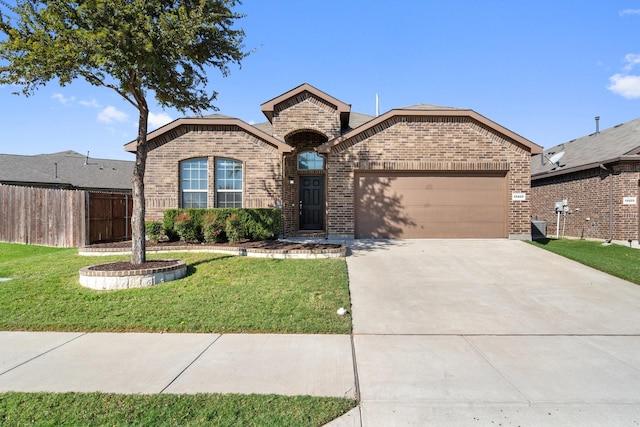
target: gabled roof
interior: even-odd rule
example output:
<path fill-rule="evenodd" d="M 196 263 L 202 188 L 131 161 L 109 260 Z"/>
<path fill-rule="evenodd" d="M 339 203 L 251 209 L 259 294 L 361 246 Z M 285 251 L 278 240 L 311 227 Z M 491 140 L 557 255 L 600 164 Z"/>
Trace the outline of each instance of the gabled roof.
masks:
<path fill-rule="evenodd" d="M 208 116 L 177 119 L 151 132 L 147 136 L 147 142 L 151 143 L 155 140 L 164 136 L 173 131 L 185 126 L 195 125 L 202 126 L 236 126 L 248 133 L 260 139 L 282 152 L 291 152 L 293 148 L 276 138 L 255 126 L 252 126 L 242 120 L 218 114 Z M 131 152 L 136 152 L 136 142 L 135 140 L 125 144 L 125 150 Z"/>
<path fill-rule="evenodd" d="M 91 158 L 73 151 L 65 151 L 56 153 L 29 156 L 23 155 L 0 154 L 0 182 L 7 184 L 25 185 L 61 188 L 112 191 L 131 191 L 132 185 L 133 161 L 129 161 Z"/>
<path fill-rule="evenodd" d="M 531 164 L 532 178 L 536 179 L 588 169 L 621 160 L 631 160 L 640 161 L 640 117 L 604 130 L 549 148 L 542 154 L 532 157 Z M 552 156 L 560 152 L 564 153 L 558 162 L 560 166 L 549 161 Z"/>
<path fill-rule="evenodd" d="M 261 109 L 269 121 L 272 123 L 275 106 L 305 92 L 308 92 L 331 105 L 333 105 L 340 114 L 341 123 L 343 128 L 348 126 L 349 120 L 349 114 L 351 110 L 351 106 L 323 92 L 307 83 L 305 83 L 285 93 L 262 104 Z"/>
<path fill-rule="evenodd" d="M 468 117 L 486 126 L 529 149 L 532 154 L 542 153 L 542 147 L 490 120 L 472 110 L 447 107 L 442 107 L 426 104 L 420 104 L 412 106 L 398 109 L 394 109 L 384 114 L 370 120 L 358 127 L 342 135 L 319 146 L 317 151 L 328 153 L 331 149 L 352 138 L 386 121 L 395 117 L 417 117 Z"/>

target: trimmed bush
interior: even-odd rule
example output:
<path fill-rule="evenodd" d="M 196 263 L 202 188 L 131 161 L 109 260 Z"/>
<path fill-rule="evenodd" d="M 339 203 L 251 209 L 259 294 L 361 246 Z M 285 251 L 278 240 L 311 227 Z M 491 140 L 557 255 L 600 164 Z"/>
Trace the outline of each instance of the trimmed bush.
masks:
<path fill-rule="evenodd" d="M 200 240 L 199 237 L 200 234 L 198 228 L 199 228 L 197 222 L 192 215 L 188 212 L 181 212 L 176 216 L 174 224 L 174 229 L 179 236 L 180 240 L 188 242 L 195 242 Z"/>
<path fill-rule="evenodd" d="M 204 241 L 210 243 L 221 243 L 227 241 L 226 228 L 226 218 L 224 214 L 217 212 L 208 212 L 203 216 L 202 223 L 202 228 Z"/>
<path fill-rule="evenodd" d="M 247 239 L 254 241 L 276 239 L 281 230 L 281 211 L 277 209 L 214 208 L 216 209 L 170 209 L 164 211 L 164 232 L 171 240 L 200 241 L 223 243 L 227 241 L 236 242 Z"/>
<path fill-rule="evenodd" d="M 160 237 L 162 237 L 164 233 L 163 225 L 158 221 L 149 221 L 145 223 L 145 231 L 147 236 L 151 242 L 156 243 L 159 241 Z"/>
<path fill-rule="evenodd" d="M 183 210 L 179 209 L 168 209 L 163 212 L 163 226 L 165 235 L 169 238 L 170 241 L 176 241 L 180 238 L 175 229 L 175 220 L 177 216 Z"/>

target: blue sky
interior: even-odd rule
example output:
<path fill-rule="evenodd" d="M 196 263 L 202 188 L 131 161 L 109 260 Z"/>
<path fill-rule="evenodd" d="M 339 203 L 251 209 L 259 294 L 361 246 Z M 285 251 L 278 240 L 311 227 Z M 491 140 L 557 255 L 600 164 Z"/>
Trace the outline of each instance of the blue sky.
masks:
<path fill-rule="evenodd" d="M 220 93 L 215 104 L 221 113 L 255 123 L 266 121 L 259 105 L 305 82 L 353 106 L 352 111 L 375 115 L 375 98 L 378 93 L 381 113 L 399 107 L 423 103 L 471 109 L 542 146 L 549 147 L 594 132 L 596 116 L 600 116 L 600 130 L 640 117 L 640 1 L 508 0 L 396 0 L 392 1 L 360 0 L 245 0 L 236 10 L 248 15 L 237 23 L 246 31 L 245 48 L 256 51 L 244 60 L 241 68 L 232 65 L 230 76 L 223 78 L 217 70 L 210 71 L 210 87 Z M 26 155 L 72 150 L 97 158 L 134 159 L 122 147 L 136 136 L 137 111 L 112 91 L 78 81 L 62 89 L 54 81 L 30 97 L 12 95 L 13 87 L 0 85 L 0 152 Z M 150 130 L 183 115 L 176 111 L 153 107 Z"/>

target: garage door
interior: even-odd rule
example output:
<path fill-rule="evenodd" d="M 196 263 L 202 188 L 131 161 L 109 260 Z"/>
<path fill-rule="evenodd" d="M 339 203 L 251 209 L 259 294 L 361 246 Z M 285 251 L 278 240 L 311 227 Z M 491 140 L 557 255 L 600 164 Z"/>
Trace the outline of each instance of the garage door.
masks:
<path fill-rule="evenodd" d="M 377 170 L 376 173 L 356 173 L 356 188 L 355 233 L 357 238 L 502 238 L 507 236 L 507 191 L 505 173 L 495 174 L 453 173 L 449 174 L 437 173 L 381 173 Z"/>

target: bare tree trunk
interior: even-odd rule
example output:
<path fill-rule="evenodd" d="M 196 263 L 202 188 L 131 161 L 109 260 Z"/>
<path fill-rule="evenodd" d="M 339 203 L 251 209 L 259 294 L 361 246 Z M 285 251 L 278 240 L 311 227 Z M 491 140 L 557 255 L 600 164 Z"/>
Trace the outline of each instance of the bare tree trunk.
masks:
<path fill-rule="evenodd" d="M 132 249 L 131 264 L 141 264 L 146 262 L 145 220 L 144 177 L 148 150 L 146 136 L 147 138 L 148 109 L 146 103 L 139 106 L 139 123 L 136 147 L 136 158 L 132 180 L 132 185 L 133 211 L 131 220 L 132 230 Z"/>

